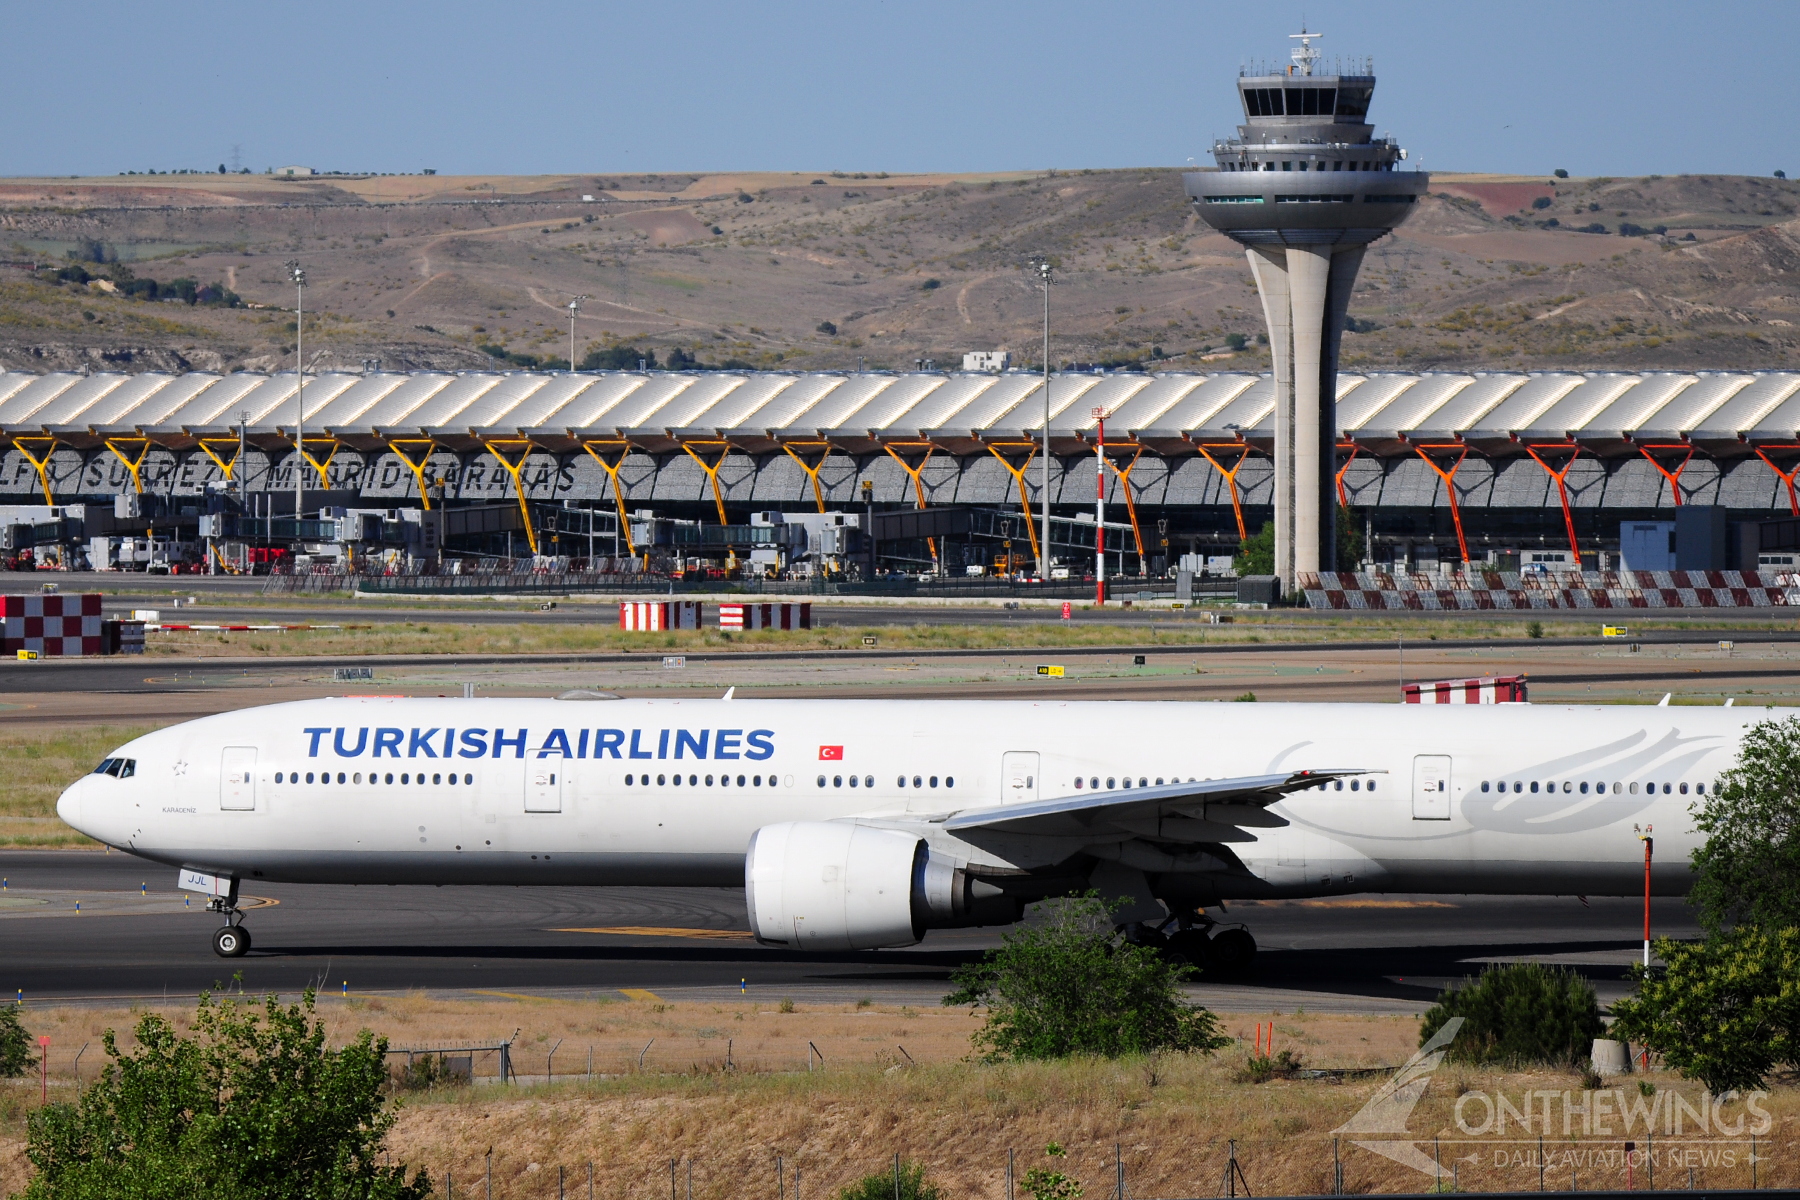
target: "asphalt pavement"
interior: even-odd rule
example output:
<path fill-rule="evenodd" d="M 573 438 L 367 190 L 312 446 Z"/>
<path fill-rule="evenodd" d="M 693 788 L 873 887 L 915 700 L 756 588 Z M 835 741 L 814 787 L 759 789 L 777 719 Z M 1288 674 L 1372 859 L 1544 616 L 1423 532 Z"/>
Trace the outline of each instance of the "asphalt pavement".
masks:
<path fill-rule="evenodd" d="M 174 870 L 117 853 L 0 851 L 0 990 L 33 1001 L 105 1002 L 187 997 L 238 978 L 250 992 L 294 993 L 307 986 L 362 995 L 421 989 L 437 994 L 587 994 L 643 988 L 658 995 L 720 999 L 745 993 L 827 1003 L 869 996 L 885 1003 L 936 1004 L 947 989 L 948 972 L 998 941 L 1000 930 L 938 931 L 912 949 L 807 956 L 758 946 L 748 939 L 744 896 L 739 889 L 392 887 L 257 885 L 246 918 L 254 949 L 240 960 L 219 959 L 209 945 L 219 918 L 183 901 Z M 1260 1011 L 1304 1005 L 1317 1011 L 1417 1012 L 1444 986 L 1494 961 L 1528 958 L 1573 965 L 1594 981 L 1604 1000 L 1624 994 L 1626 968 L 1640 954 L 1642 910 L 1638 899 L 1424 896 L 1368 896 L 1326 900 L 1233 905 L 1217 919 L 1245 922 L 1262 948 L 1246 976 L 1201 979 L 1195 990 L 1203 1001 L 1224 1011 Z M 1657 900 L 1652 908 L 1657 934 L 1694 934 L 1692 913 L 1680 900 Z"/>

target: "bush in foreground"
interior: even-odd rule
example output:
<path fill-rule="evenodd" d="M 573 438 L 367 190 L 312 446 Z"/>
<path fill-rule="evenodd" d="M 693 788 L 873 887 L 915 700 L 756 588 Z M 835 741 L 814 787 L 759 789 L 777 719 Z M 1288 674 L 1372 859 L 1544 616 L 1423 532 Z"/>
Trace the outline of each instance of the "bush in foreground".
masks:
<path fill-rule="evenodd" d="M 941 1192 L 937 1186 L 926 1181 L 923 1164 L 902 1161 L 896 1169 L 867 1175 L 839 1192 L 839 1200 L 941 1200 Z"/>
<path fill-rule="evenodd" d="M 1530 962 L 1489 967 L 1477 978 L 1442 992 L 1435 1006 L 1425 1014 L 1419 1040 L 1422 1046 L 1452 1017 L 1465 1017 L 1465 1024 L 1447 1052 L 1451 1060 L 1474 1064 L 1527 1064 L 1572 1065 L 1589 1056 L 1593 1039 L 1604 1034 L 1596 992 L 1588 981 L 1573 971 Z"/>
<path fill-rule="evenodd" d="M 1767 1075 L 1777 1068 L 1800 1069 L 1800 928 L 1765 931 L 1754 926 L 1745 926 L 1695 942 L 1658 941 L 1656 949 L 1664 967 L 1647 972 L 1636 967 L 1637 994 L 1614 1005 L 1613 1035 L 1647 1045 L 1684 1076 L 1701 1080 L 1711 1092 L 1759 1088 Z"/>
<path fill-rule="evenodd" d="M 1168 961 L 1155 949 L 1131 944 L 1112 928 L 1108 907 L 1092 895 L 1039 905 L 1034 911 L 1046 918 L 1043 922 L 1007 933 L 1000 948 L 986 952 L 981 962 L 958 967 L 951 976 L 956 990 L 942 1001 L 946 1006 L 986 1004 L 989 1010 L 985 1027 L 973 1036 L 991 1059 L 1054 1059 L 1080 1055 L 1112 1057 L 1166 1050 L 1210 1052 L 1229 1044 L 1212 1012 L 1186 1001 L 1179 986 L 1193 968 Z"/>
<path fill-rule="evenodd" d="M 24 1073 L 32 1058 L 30 1036 L 20 1022 L 19 1011 L 16 1006 L 0 1007 L 0 1078 L 18 1077 Z"/>
<path fill-rule="evenodd" d="M 23 1195 L 31 1200 L 101 1200 L 116 1197 L 232 1197 L 238 1200 L 321 1200 L 354 1197 L 372 1200 L 426 1200 L 432 1189 L 423 1171 L 407 1182 L 405 1168 L 380 1166 L 383 1143 L 395 1117 L 383 1107 L 385 1043 L 364 1030 L 351 1045 L 330 1051 L 309 990 L 301 1004 L 283 1007 L 271 996 L 260 1006 L 202 995 L 192 1037 L 183 1037 L 161 1015 L 143 1015 L 135 1030 L 139 1050 L 122 1054 L 110 1029 L 103 1040 L 109 1064 L 76 1105 L 54 1104 L 30 1115 L 28 1155 L 37 1172 Z"/>
<path fill-rule="evenodd" d="M 1711 794 L 1693 803 L 1695 826 L 1707 838 L 1691 857 L 1697 878 L 1688 898 L 1698 906 L 1700 923 L 1712 935 L 1741 922 L 1774 930 L 1800 925 L 1800 718 L 1757 723 L 1746 732 L 1735 765 L 1723 773 Z"/>

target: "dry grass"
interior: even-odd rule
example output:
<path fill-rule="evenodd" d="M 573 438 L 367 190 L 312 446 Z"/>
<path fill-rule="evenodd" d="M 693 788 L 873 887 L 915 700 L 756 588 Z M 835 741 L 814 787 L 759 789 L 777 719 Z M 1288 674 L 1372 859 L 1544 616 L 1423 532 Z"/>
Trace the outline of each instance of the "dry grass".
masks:
<path fill-rule="evenodd" d="M 145 724 L 57 727 L 11 727 L 0 734 L 0 846 L 18 847 L 95 845 L 63 824 L 55 816 L 55 802 L 70 782 L 91 769 L 113 748 L 158 726 Z"/>
<path fill-rule="evenodd" d="M 849 1005 L 783 1007 L 773 994 L 743 1005 L 549 1000 L 448 1001 L 415 996 L 321 1002 L 334 1043 L 366 1025 L 403 1047 L 503 1038 L 518 1027 L 514 1065 L 527 1082 L 504 1090 L 490 1082 L 405 1095 L 391 1143 L 396 1158 L 427 1169 L 440 1184 L 448 1168 L 462 1188 L 478 1187 L 491 1149 L 496 1197 L 554 1196 L 556 1168 L 566 1166 L 572 1195 L 585 1195 L 586 1163 L 596 1164 L 595 1195 L 658 1197 L 669 1184 L 669 1161 L 676 1159 L 683 1194 L 690 1162 L 697 1200 L 776 1192 L 775 1156 L 800 1173 L 802 1194 L 822 1198 L 901 1154 L 922 1161 L 950 1198 L 1001 1196 L 1007 1150 L 1017 1151 L 1019 1173 L 1039 1163 L 1045 1142 L 1061 1141 L 1089 1196 L 1105 1196 L 1113 1186 L 1115 1145 L 1124 1159 L 1130 1191 L 1139 1196 L 1211 1195 L 1217 1188 L 1231 1138 L 1257 1194 L 1329 1192 L 1333 1133 L 1376 1090 L 1381 1080 L 1245 1082 L 1243 1068 L 1256 1021 L 1274 1020 L 1277 1049 L 1294 1048 L 1309 1065 L 1348 1066 L 1402 1061 L 1417 1043 L 1414 1019 L 1295 1013 L 1232 1015 L 1226 1025 L 1242 1042 L 1215 1057 L 995 1066 L 968 1061 L 968 1035 L 978 1022 L 966 1012 Z M 1445 1067 L 1408 1123 L 1414 1136 L 1455 1138 L 1454 1104 L 1465 1091 L 1581 1090 L 1572 1072 L 1494 1072 Z M 130 1026 L 131 1012 L 85 1009 L 29 1011 L 29 1031 L 53 1037 L 53 1077 L 68 1096 L 74 1048 L 91 1041 L 81 1072 L 90 1082 L 99 1068 L 99 1031 Z M 1796 1182 L 1794 1141 L 1800 1098 L 1791 1087 L 1763 1102 L 1778 1126 L 1763 1142 L 1762 1187 Z M 35 1080 L 0 1090 L 0 1187 L 24 1184 L 23 1114 L 38 1102 Z M 1342 1141 L 1347 1191 L 1424 1191 L 1431 1181 Z M 1464 1190 L 1531 1190 L 1537 1186 L 1536 1166 L 1496 1165 L 1497 1146 L 1484 1146 L 1457 1170 Z M 1749 1168 L 1740 1152 L 1737 1168 L 1711 1167 L 1696 1176 L 1703 1186 L 1747 1186 Z M 1623 1172 L 1586 1160 L 1579 1166 L 1581 1187 L 1623 1186 Z M 543 1082 L 547 1051 L 560 1039 L 555 1083 Z M 1692 1098 L 1699 1088 L 1658 1074 L 1655 1082 Z M 808 1041 L 826 1056 L 822 1069 L 803 1070 Z M 1455 1159 L 1472 1152 L 1467 1144 L 1444 1148 L 1446 1183 Z M 1567 1161 L 1557 1157 L 1549 1182 L 1567 1184 Z M 1676 1187 L 1676 1171 L 1665 1162 L 1658 1185 Z M 587 1045 L 595 1047 L 594 1078 L 586 1077 Z M 635 1056 L 655 1036 L 640 1073 Z"/>

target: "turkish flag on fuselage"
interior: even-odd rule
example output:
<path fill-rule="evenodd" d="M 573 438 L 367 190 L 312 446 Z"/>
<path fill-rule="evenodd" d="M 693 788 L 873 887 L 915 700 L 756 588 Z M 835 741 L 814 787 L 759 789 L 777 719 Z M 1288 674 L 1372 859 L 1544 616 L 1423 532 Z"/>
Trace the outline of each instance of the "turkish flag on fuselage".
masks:
<path fill-rule="evenodd" d="M 821 746 L 819 750 L 819 761 L 842 761 L 844 757 L 843 746 Z"/>

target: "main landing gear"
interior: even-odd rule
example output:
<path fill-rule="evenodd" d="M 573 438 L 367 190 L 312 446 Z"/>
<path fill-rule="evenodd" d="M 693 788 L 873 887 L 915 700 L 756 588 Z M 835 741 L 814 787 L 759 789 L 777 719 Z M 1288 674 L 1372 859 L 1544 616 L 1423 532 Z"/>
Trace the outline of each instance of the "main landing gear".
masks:
<path fill-rule="evenodd" d="M 219 957 L 230 958 L 242 957 L 251 947 L 251 937 L 242 924 L 242 912 L 237 908 L 234 897 L 216 897 L 208 902 L 208 910 L 225 914 L 227 924 L 215 931 L 212 940 L 213 949 Z"/>
<path fill-rule="evenodd" d="M 1213 973 L 1235 973 L 1248 970 L 1258 949 L 1254 938 L 1242 924 L 1222 925 L 1201 909 L 1178 913 L 1157 925 L 1145 923 L 1132 927 L 1127 936 L 1134 942 L 1156 946 L 1166 955 Z"/>

